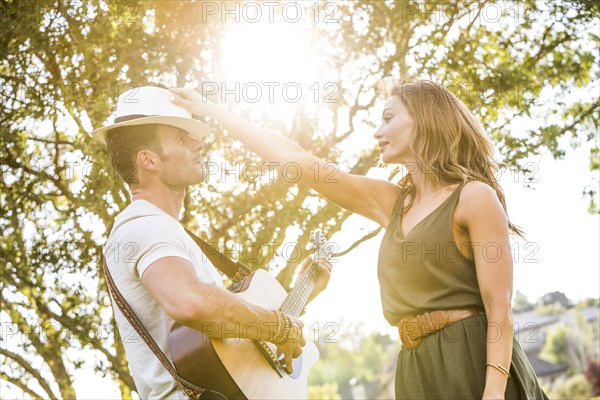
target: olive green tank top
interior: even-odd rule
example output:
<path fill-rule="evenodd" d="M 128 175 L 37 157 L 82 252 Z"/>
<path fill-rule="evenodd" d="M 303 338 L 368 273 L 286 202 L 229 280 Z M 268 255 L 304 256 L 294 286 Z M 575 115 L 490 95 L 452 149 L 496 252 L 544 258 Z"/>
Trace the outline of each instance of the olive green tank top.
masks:
<path fill-rule="evenodd" d="M 474 262 L 463 256 L 454 240 L 453 229 L 453 214 L 463 183 L 440 205 L 410 230 L 404 239 L 402 232 L 402 210 L 407 190 L 402 190 L 396 201 L 389 224 L 381 243 L 378 262 L 378 275 L 384 316 L 390 324 L 396 325 L 402 317 L 433 310 L 473 307 L 484 309 L 477 280 Z"/>

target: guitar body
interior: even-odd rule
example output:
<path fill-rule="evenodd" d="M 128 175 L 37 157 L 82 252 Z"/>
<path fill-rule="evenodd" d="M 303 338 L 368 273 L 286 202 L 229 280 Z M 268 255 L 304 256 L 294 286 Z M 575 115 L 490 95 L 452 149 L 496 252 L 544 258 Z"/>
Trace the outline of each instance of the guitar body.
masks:
<path fill-rule="evenodd" d="M 295 359 L 293 365 L 294 371 L 291 375 L 279 372 L 271 365 L 254 341 L 237 338 L 223 339 L 225 340 L 212 339 L 200 331 L 175 323 L 171 331 L 170 338 L 171 356 L 179 375 L 198 386 L 220 392 L 229 399 L 307 399 L 307 386 L 308 372 L 318 358 L 318 351 L 312 340 L 307 340 L 301 356 Z M 263 270 L 258 270 L 246 278 L 244 286 L 240 292 L 235 294 L 250 303 L 269 309 L 278 309 L 288 294 L 275 278 Z M 276 346 L 269 343 L 270 350 L 276 353 Z M 257 327 L 247 329 L 255 332 Z"/>

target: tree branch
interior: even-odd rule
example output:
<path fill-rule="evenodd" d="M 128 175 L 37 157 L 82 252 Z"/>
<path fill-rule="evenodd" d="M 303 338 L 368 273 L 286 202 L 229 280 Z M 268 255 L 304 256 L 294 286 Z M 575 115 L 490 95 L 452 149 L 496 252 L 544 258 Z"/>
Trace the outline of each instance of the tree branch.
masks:
<path fill-rule="evenodd" d="M 39 138 L 27 137 L 26 140 L 28 140 L 40 142 L 48 144 L 60 144 L 74 146 L 76 145 L 72 142 L 64 140 L 58 140 L 60 139 L 55 140 L 51 140 Z"/>
<path fill-rule="evenodd" d="M 38 399 L 42 400 L 44 397 L 38 394 L 24 384 L 19 381 L 20 378 L 15 378 L 10 376 L 3 372 L 0 372 L 0 378 L 17 387 L 23 391 L 23 392 L 27 393 L 33 397 L 34 399 Z"/>
<path fill-rule="evenodd" d="M 339 136 L 335 137 L 334 144 L 339 143 L 348 137 L 354 130 L 354 118 L 357 113 L 362 110 L 367 110 L 374 106 L 377 96 L 376 94 L 372 96 L 371 100 L 367 104 L 363 105 L 358 105 L 358 97 L 360 94 L 360 88 L 355 100 L 355 105 L 351 107 L 349 112 L 348 119 L 349 126 L 348 130 Z"/>
<path fill-rule="evenodd" d="M 376 236 L 380 233 L 383 228 L 381 226 L 366 235 L 356 241 L 345 250 L 342 251 L 333 255 L 333 257 L 340 257 L 348 253 L 357 247 L 362 243 Z"/>
<path fill-rule="evenodd" d="M 0 348 L 0 354 L 12 359 L 15 361 L 30 374 L 39 382 L 41 387 L 46 391 L 51 399 L 57 400 L 57 396 L 53 392 L 45 380 L 38 371 L 37 371 L 23 358 L 17 354 L 10 351 L 1 347 Z"/>

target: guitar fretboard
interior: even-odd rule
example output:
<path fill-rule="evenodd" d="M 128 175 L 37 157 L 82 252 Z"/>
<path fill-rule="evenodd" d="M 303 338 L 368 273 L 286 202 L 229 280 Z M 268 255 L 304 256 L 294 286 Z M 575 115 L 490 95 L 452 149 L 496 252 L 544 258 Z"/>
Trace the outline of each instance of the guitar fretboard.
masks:
<path fill-rule="evenodd" d="M 317 280 L 320 275 L 320 270 L 314 261 L 307 269 L 297 280 L 296 283 L 282 304 L 280 310 L 290 315 L 297 317 L 299 316 L 304 308 Z"/>

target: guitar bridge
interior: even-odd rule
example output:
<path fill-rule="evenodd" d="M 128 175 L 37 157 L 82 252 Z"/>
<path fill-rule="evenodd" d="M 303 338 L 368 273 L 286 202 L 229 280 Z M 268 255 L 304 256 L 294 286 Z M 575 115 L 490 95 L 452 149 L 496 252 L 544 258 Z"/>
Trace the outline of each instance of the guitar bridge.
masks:
<path fill-rule="evenodd" d="M 277 372 L 279 376 L 283 378 L 282 367 L 277 356 L 268 345 L 266 342 L 261 340 L 262 341 L 255 341 L 255 343 L 261 352 L 265 357 L 273 369 Z"/>

